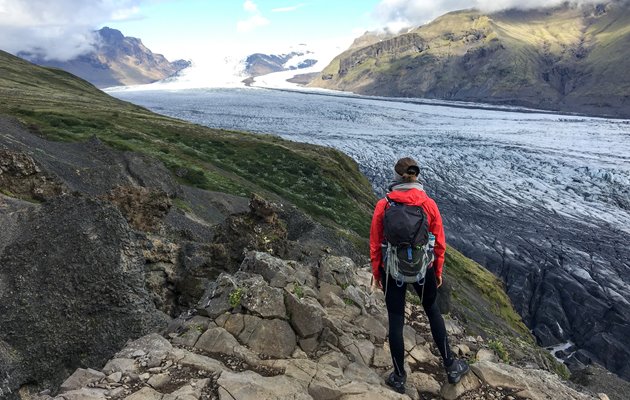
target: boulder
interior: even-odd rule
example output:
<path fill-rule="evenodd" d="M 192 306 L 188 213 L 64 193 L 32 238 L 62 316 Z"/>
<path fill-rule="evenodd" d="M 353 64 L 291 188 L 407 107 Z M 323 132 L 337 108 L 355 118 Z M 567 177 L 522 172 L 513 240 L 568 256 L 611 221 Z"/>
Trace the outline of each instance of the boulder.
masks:
<path fill-rule="evenodd" d="M 318 280 L 333 285 L 341 286 L 343 289 L 354 284 L 354 272 L 356 268 L 355 264 L 349 257 L 328 256 L 322 257 L 319 262 L 318 275 Z"/>
<path fill-rule="evenodd" d="M 269 286 L 262 278 L 258 277 L 249 279 L 241 284 L 246 287 L 241 298 L 240 304 L 246 309 L 252 313 L 260 316 L 264 318 L 286 318 L 286 312 L 284 300 L 283 290 Z"/>
<path fill-rule="evenodd" d="M 594 398 L 578 392 L 562 383 L 558 376 L 549 372 L 533 369 L 522 369 L 502 363 L 495 363 L 488 361 L 481 361 L 471 365 L 472 371 L 487 384 L 494 387 L 509 388 L 515 390 L 523 389 L 516 394 L 519 397 L 528 398 L 534 400 L 539 400 L 551 398 L 561 400 L 589 400 Z"/>
<path fill-rule="evenodd" d="M 275 399 L 280 400 L 313 400 L 313 397 L 306 393 L 302 386 L 295 380 L 283 375 L 272 377 L 264 377 L 252 371 L 247 371 L 240 373 L 235 373 L 228 371 L 222 373 L 217 382 L 220 400 L 235 400 L 233 399 L 246 400 Z"/>
<path fill-rule="evenodd" d="M 228 332 L 224 329 L 219 327 L 215 327 L 209 329 L 202 334 L 195 345 L 195 347 L 210 353 L 221 353 L 230 355 L 234 353 L 234 349 L 240 346 L 239 342 Z"/>
<path fill-rule="evenodd" d="M 240 297 L 238 300 L 238 304 L 230 304 L 230 296 L 232 295 L 233 300 L 235 296 L 231 294 L 238 289 L 237 284 L 233 277 L 226 273 L 222 273 L 216 280 L 209 284 L 197 305 L 197 310 L 200 315 L 213 319 L 228 311 L 240 303 Z"/>
<path fill-rule="evenodd" d="M 202 394 L 202 390 L 209 384 L 210 380 L 208 379 L 202 379 L 200 380 L 193 380 L 188 384 L 183 386 L 172 393 L 166 394 L 162 397 L 162 400 L 196 400 L 200 399 Z"/>
<path fill-rule="evenodd" d="M 163 400 L 163 395 L 155 390 L 149 387 L 144 387 L 136 392 L 124 398 L 124 400 Z"/>
<path fill-rule="evenodd" d="M 186 366 L 196 369 L 213 373 L 220 373 L 227 369 L 222 363 L 214 359 L 179 348 L 174 348 L 171 352 L 168 357 L 172 361 L 178 363 L 179 365 Z"/>
<path fill-rule="evenodd" d="M 475 374 L 470 372 L 464 376 L 459 383 L 455 384 L 446 384 L 442 386 L 440 394 L 444 399 L 449 400 L 454 400 L 458 398 L 465 393 L 475 390 L 481 387 L 481 383 Z"/>
<path fill-rule="evenodd" d="M 169 341 L 157 333 L 153 333 L 140 338 L 127 344 L 123 349 L 116 354 L 116 358 L 132 358 L 140 356 L 146 361 L 148 367 L 152 367 L 159 366 L 173 348 Z"/>
<path fill-rule="evenodd" d="M 106 377 L 102 372 L 91 369 L 83 369 L 79 368 L 68 378 L 63 382 L 60 388 L 60 392 L 65 392 L 73 390 L 79 389 L 86 386 L 91 383 L 97 382 Z"/>
<path fill-rule="evenodd" d="M 323 328 L 323 323 L 322 316 L 326 313 L 315 299 L 307 298 L 299 299 L 292 294 L 286 294 L 286 305 L 287 311 L 290 317 L 290 322 L 296 333 L 301 337 L 306 337 L 319 334 Z"/>
<path fill-rule="evenodd" d="M 422 372 L 412 372 L 408 377 L 407 382 L 407 386 L 411 386 L 417 389 L 421 393 L 428 393 L 434 396 L 438 396 L 440 393 L 441 387 L 440 385 L 433 376 Z"/>
<path fill-rule="evenodd" d="M 285 358 L 290 357 L 297 345 L 297 337 L 287 321 L 276 319 L 268 320 L 262 318 L 253 329 L 251 333 L 244 342 L 249 348 L 258 353 L 275 358 Z M 244 337 L 242 334 L 240 337 Z"/>

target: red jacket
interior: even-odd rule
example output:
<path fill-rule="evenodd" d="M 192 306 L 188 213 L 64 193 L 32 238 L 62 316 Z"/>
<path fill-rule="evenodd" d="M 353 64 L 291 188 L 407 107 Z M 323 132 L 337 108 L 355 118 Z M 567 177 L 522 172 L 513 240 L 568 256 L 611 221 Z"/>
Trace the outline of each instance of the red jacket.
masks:
<path fill-rule="evenodd" d="M 441 215 L 434 200 L 429 197 L 424 191 L 416 188 L 404 191 L 393 191 L 388 193 L 388 197 L 393 201 L 410 205 L 421 206 L 427 216 L 429 229 L 435 236 L 435 245 L 434 250 L 435 258 L 433 265 L 437 277 L 441 276 L 444 262 L 444 255 L 446 248 L 445 238 Z M 380 281 L 380 272 L 379 268 L 382 264 L 382 250 L 381 245 L 384 240 L 384 234 L 383 223 L 384 213 L 388 203 L 385 197 L 376 204 L 371 225 L 370 238 L 370 255 L 373 275 L 375 280 Z"/>

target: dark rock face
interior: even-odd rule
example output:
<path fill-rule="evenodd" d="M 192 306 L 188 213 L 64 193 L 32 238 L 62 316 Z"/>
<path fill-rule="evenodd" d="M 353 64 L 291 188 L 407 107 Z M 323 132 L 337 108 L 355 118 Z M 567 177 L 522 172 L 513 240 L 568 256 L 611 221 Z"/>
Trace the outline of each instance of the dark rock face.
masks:
<path fill-rule="evenodd" d="M 18 375 L 9 378 L 9 386 L 16 390 L 26 377 L 33 384 L 55 384 L 78 366 L 102 364 L 131 337 L 137 337 L 166 326 L 166 316 L 156 310 L 144 286 L 144 258 L 127 223 L 118 210 L 99 201 L 72 197 L 60 197 L 32 210 L 27 219 L 19 226 L 19 232 L 4 249 L 0 256 L 0 343 L 9 348 L 12 359 L 0 361 L 15 366 L 15 358 L 20 359 Z"/>

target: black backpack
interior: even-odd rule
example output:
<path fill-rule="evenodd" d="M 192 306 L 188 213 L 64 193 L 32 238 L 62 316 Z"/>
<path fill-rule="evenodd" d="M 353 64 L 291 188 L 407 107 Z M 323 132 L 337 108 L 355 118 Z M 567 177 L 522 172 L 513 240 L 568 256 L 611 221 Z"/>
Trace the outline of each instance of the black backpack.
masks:
<path fill-rule="evenodd" d="M 423 283 L 427 268 L 434 260 L 433 249 L 436 238 L 429 230 L 427 217 L 422 207 L 395 202 L 387 197 L 388 205 L 384 213 L 384 232 L 385 240 L 383 244 L 384 270 L 398 282 L 416 283 Z"/>

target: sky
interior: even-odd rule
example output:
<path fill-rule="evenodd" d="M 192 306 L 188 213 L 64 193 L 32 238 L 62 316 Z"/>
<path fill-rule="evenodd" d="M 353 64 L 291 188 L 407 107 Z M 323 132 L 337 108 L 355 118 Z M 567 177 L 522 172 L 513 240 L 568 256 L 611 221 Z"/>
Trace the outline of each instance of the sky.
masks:
<path fill-rule="evenodd" d="M 332 53 L 339 53 L 365 31 L 387 28 L 398 30 L 406 26 L 417 26 L 427 22 L 446 12 L 465 8 L 476 7 L 486 11 L 494 11 L 511 7 L 532 8 L 561 4 L 564 0 L 89 0 L 0 0 L 0 49 L 16 54 L 21 51 L 37 53 L 48 59 L 66 60 L 91 50 L 95 42 L 94 30 L 106 26 L 121 30 L 125 36 L 139 37 L 146 46 L 154 52 L 163 54 L 170 60 L 182 58 L 195 61 L 219 57 L 238 57 L 256 52 L 285 53 L 299 44 L 305 44 L 312 48 L 327 49 Z M 596 0 L 574 0 L 582 3 Z"/>

